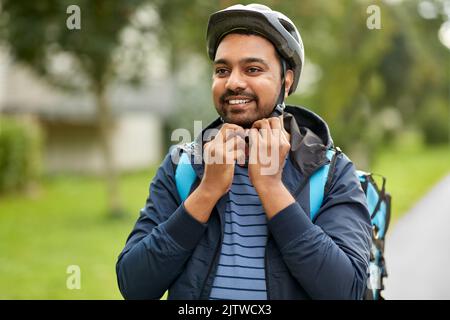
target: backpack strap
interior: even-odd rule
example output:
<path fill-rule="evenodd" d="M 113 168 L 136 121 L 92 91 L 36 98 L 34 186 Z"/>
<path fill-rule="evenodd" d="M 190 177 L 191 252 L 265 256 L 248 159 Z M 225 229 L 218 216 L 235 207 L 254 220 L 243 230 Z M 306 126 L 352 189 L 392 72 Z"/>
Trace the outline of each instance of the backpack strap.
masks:
<path fill-rule="evenodd" d="M 322 204 L 324 197 L 326 186 L 330 186 L 328 185 L 331 184 L 326 182 L 331 181 L 329 178 L 330 166 L 332 166 L 332 172 L 334 169 L 335 164 L 337 155 L 340 153 L 339 150 L 329 149 L 326 154 L 327 158 L 331 161 L 327 164 L 318 169 L 310 178 L 310 218 L 313 222 Z"/>
<path fill-rule="evenodd" d="M 312 222 L 317 214 L 322 204 L 326 186 L 329 185 L 329 180 L 330 164 L 334 168 L 335 161 L 336 157 L 340 152 L 333 149 L 329 149 L 326 154 L 326 155 L 330 162 L 317 170 L 310 178 L 310 217 Z M 175 176 L 175 180 L 178 193 L 183 202 L 188 196 L 191 188 L 197 176 L 191 164 L 187 153 L 183 152 L 180 157 L 179 162 L 176 168 Z"/>
<path fill-rule="evenodd" d="M 192 185 L 196 179 L 197 176 L 191 164 L 187 153 L 183 152 L 180 157 L 178 164 L 176 168 L 175 179 L 177 190 L 182 202 L 187 198 L 191 189 Z"/>

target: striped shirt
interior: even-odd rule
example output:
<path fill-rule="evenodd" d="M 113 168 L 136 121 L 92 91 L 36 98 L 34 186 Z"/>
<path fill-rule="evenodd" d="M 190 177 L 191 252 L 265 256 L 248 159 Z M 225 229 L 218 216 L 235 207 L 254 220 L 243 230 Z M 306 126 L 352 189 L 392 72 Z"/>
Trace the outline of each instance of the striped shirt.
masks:
<path fill-rule="evenodd" d="M 217 272 L 213 284 L 210 299 L 263 300 L 267 299 L 264 258 L 267 239 L 267 219 L 260 200 L 248 177 L 248 169 L 240 166 L 236 165 L 234 176 L 225 213 L 225 228 Z"/>

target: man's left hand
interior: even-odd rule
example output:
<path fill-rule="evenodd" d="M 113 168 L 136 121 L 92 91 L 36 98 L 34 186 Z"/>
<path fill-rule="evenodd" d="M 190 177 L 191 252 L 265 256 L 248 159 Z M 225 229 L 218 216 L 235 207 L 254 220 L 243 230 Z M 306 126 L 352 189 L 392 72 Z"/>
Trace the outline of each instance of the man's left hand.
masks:
<path fill-rule="evenodd" d="M 284 129 L 282 116 L 262 119 L 254 122 L 252 128 L 248 130 L 249 140 L 249 163 L 248 168 L 250 180 L 256 189 L 263 189 L 273 187 L 281 183 L 282 172 L 286 158 L 290 149 L 289 133 Z"/>
<path fill-rule="evenodd" d="M 253 126 L 249 131 L 249 161 L 248 170 L 250 179 L 258 194 L 269 220 L 282 210 L 296 201 L 282 182 L 282 173 L 286 158 L 290 149 L 289 134 L 284 130 L 282 117 L 275 117 L 267 119 L 262 119 L 254 122 Z"/>

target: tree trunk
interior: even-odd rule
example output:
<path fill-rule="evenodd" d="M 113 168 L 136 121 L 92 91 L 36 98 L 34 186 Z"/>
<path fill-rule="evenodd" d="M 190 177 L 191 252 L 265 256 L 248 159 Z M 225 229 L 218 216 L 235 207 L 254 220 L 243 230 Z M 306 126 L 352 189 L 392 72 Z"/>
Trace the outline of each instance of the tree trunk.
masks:
<path fill-rule="evenodd" d="M 103 157 L 104 166 L 102 172 L 106 185 L 107 195 L 106 193 L 108 216 L 112 218 L 118 218 L 123 216 L 124 212 L 119 190 L 118 171 L 115 162 L 112 141 L 112 136 L 114 124 L 114 120 L 112 114 L 109 104 L 107 100 L 104 86 L 99 85 L 95 91 L 96 98 L 97 120 L 98 132 L 99 130 L 100 145 Z"/>

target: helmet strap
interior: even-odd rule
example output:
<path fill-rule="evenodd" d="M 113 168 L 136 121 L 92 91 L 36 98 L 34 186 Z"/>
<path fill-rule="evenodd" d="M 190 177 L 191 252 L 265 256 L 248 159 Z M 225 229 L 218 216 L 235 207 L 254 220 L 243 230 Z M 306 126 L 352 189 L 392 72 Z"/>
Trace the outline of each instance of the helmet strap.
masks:
<path fill-rule="evenodd" d="M 281 87 L 279 95 L 275 106 L 272 112 L 271 117 L 276 116 L 281 116 L 283 113 L 285 106 L 284 102 L 285 90 L 285 76 L 287 67 L 285 61 L 282 57 L 281 60 L 281 65 L 282 69 L 281 80 Z"/>

